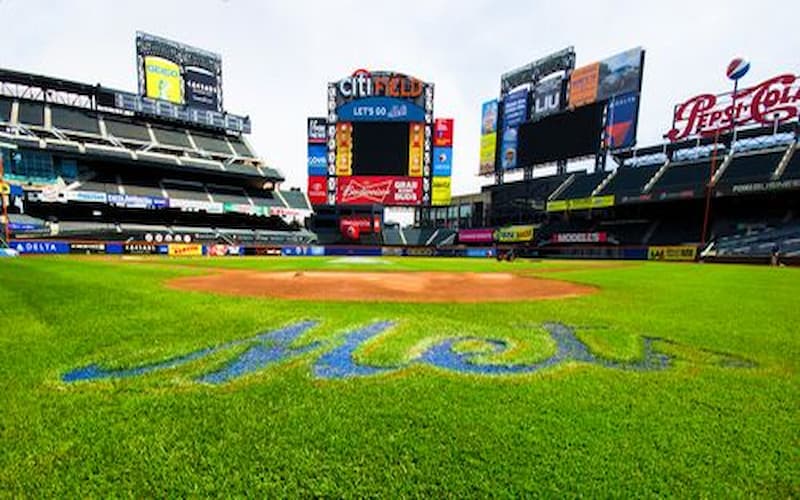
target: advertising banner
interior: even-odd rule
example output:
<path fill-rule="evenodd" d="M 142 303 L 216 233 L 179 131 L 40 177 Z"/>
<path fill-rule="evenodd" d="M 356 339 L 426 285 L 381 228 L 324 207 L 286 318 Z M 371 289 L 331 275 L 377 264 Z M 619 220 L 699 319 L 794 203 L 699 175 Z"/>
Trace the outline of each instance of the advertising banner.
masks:
<path fill-rule="evenodd" d="M 792 74 L 784 74 L 766 80 L 755 86 L 739 90 L 734 97 L 731 93 L 717 95 L 703 94 L 694 97 L 676 106 L 674 116 L 674 127 L 665 135 L 672 142 L 693 138 L 713 136 L 717 133 L 724 133 L 731 130 L 733 126 L 760 125 L 774 126 L 797 118 L 800 113 L 800 77 Z"/>
<path fill-rule="evenodd" d="M 459 243 L 490 243 L 494 241 L 494 229 L 490 228 L 485 228 L 481 229 L 469 229 L 459 230 L 458 235 L 458 239 Z"/>
<path fill-rule="evenodd" d="M 215 111 L 221 108 L 219 91 L 220 87 L 216 74 L 211 71 L 197 67 L 187 67 L 184 72 L 185 96 L 186 105 L 193 107 Z"/>
<path fill-rule="evenodd" d="M 557 233 L 552 235 L 551 240 L 552 243 L 560 244 L 591 243 L 603 243 L 607 242 L 607 233 L 603 232 L 573 232 L 571 233 Z"/>
<path fill-rule="evenodd" d="M 643 54 L 643 48 L 639 47 L 615 55 L 599 62 L 599 79 L 596 100 L 601 101 L 620 95 L 634 92 L 638 93 L 640 88 Z"/>
<path fill-rule="evenodd" d="M 369 217 L 371 216 L 348 216 L 344 217 L 340 217 L 339 223 L 340 233 L 353 240 L 358 240 L 362 233 L 376 234 L 381 232 L 381 220 L 379 216 Z"/>
<path fill-rule="evenodd" d="M 324 256 L 326 253 L 325 247 L 319 246 L 308 246 L 303 245 L 299 246 L 285 246 L 281 248 L 281 254 L 284 256 Z"/>
<path fill-rule="evenodd" d="M 102 254 L 106 253 L 106 246 L 104 243 L 88 242 L 76 242 L 74 243 L 70 243 L 70 253 L 83 254 Z"/>
<path fill-rule="evenodd" d="M 183 211 L 196 212 L 203 211 L 210 213 L 220 214 L 224 212 L 222 203 L 216 202 L 210 202 L 198 200 L 188 200 L 171 198 L 168 205 L 172 208 L 178 208 Z"/>
<path fill-rule="evenodd" d="M 336 202 L 340 204 L 378 204 L 404 206 L 419 205 L 422 199 L 422 179 L 414 177 L 368 176 L 352 176 L 339 179 L 337 186 Z"/>
<path fill-rule="evenodd" d="M 502 126 L 505 128 L 511 127 L 515 127 L 527 121 L 528 101 L 528 90 L 523 89 L 511 93 L 507 95 L 504 101 Z"/>
<path fill-rule="evenodd" d="M 95 203 L 107 203 L 107 197 L 106 193 L 89 191 L 63 191 L 64 198 L 68 201 Z"/>
<path fill-rule="evenodd" d="M 575 199 L 549 201 L 547 204 L 546 211 L 551 212 L 574 210 L 586 210 L 613 206 L 615 202 L 615 195 L 607 195 L 605 196 L 599 196 Z"/>
<path fill-rule="evenodd" d="M 425 128 L 423 123 L 409 123 L 409 154 L 408 175 L 412 177 L 421 177 L 423 174 L 423 158 L 424 136 Z"/>
<path fill-rule="evenodd" d="M 589 65 L 578 68 L 573 71 L 570 78 L 569 95 L 569 107 L 573 108 L 595 102 L 597 98 L 599 79 L 600 63 L 594 63 Z"/>
<path fill-rule="evenodd" d="M 145 96 L 154 99 L 164 100 L 176 104 L 183 104 L 183 87 L 180 66 L 174 62 L 161 57 L 151 56 L 145 56 L 144 61 L 145 85 L 146 91 Z"/>
<path fill-rule="evenodd" d="M 168 244 L 168 256 L 203 256 L 203 245 L 199 244 Z"/>
<path fill-rule="evenodd" d="M 308 176 L 327 176 L 327 147 L 323 144 L 308 144 L 307 149 L 307 160 Z"/>
<path fill-rule="evenodd" d="M 338 122 L 336 125 L 336 176 L 348 176 L 352 175 L 352 124 L 345 122 Z"/>
<path fill-rule="evenodd" d="M 445 206 L 451 204 L 451 177 L 434 177 L 432 180 L 432 206 Z"/>
<path fill-rule="evenodd" d="M 518 225 L 499 229 L 494 232 L 494 241 L 502 243 L 528 242 L 533 240 L 534 232 L 534 226 L 530 225 Z"/>
<path fill-rule="evenodd" d="M 648 249 L 648 260 L 679 261 L 692 261 L 696 260 L 697 254 L 697 247 L 691 246 L 650 246 Z"/>
<path fill-rule="evenodd" d="M 11 242 L 9 246 L 15 250 L 20 254 L 66 254 L 70 252 L 70 244 L 62 241 L 17 241 L 15 242 Z"/>
<path fill-rule="evenodd" d="M 149 243 L 126 243 L 123 248 L 123 253 L 128 254 L 145 255 L 156 254 L 158 253 L 158 249 L 157 245 Z"/>
<path fill-rule="evenodd" d="M 438 118 L 434 120 L 434 138 L 433 143 L 434 147 L 451 147 L 453 144 L 453 134 L 454 120 L 451 118 Z"/>
<path fill-rule="evenodd" d="M 497 136 L 496 131 L 492 133 L 481 136 L 480 157 L 480 162 L 479 175 L 492 174 L 495 170 L 495 161 Z"/>
<path fill-rule="evenodd" d="M 314 117 L 309 117 L 307 120 L 307 138 L 309 144 L 320 144 L 325 145 L 327 142 L 327 130 L 326 132 L 327 123 L 326 118 Z"/>
<path fill-rule="evenodd" d="M 139 82 L 139 95 L 162 101 L 154 106 L 154 111 L 162 107 L 160 104 L 172 103 L 178 105 L 185 104 L 196 111 L 210 111 L 215 114 L 215 118 L 226 119 L 221 116 L 222 106 L 221 57 L 217 54 L 160 37 L 137 31 L 136 38 L 136 48 Z M 175 109 L 167 106 L 171 117 L 186 111 L 182 108 Z"/>
<path fill-rule="evenodd" d="M 607 111 L 606 146 L 611 149 L 620 149 L 634 147 L 636 140 L 636 126 L 639 104 L 639 97 L 638 93 L 629 93 L 612 98 L 609 102 Z"/>
<path fill-rule="evenodd" d="M 206 254 L 209 256 L 237 256 L 244 255 L 244 247 L 237 245 L 215 244 L 213 245 L 209 245 L 206 250 Z"/>
<path fill-rule="evenodd" d="M 452 173 L 452 147 L 434 147 L 433 152 L 433 177 L 450 177 Z"/>
<path fill-rule="evenodd" d="M 252 215 L 259 215 L 263 214 L 263 210 L 258 210 L 262 207 L 257 207 L 253 205 L 249 204 L 237 203 L 223 203 L 223 209 L 224 213 L 238 213 Z"/>
<path fill-rule="evenodd" d="M 118 206 L 127 208 L 150 209 L 164 209 L 168 207 L 168 201 L 166 198 L 158 197 L 131 195 L 113 194 L 107 194 L 107 200 L 110 205 Z"/>
<path fill-rule="evenodd" d="M 516 127 L 504 129 L 503 134 L 501 148 L 501 162 L 502 168 L 507 170 L 517 168 L 517 153 L 518 131 Z"/>
<path fill-rule="evenodd" d="M 482 109 L 482 123 L 481 134 L 484 135 L 491 134 L 497 132 L 498 106 L 498 101 L 496 100 L 489 101 L 483 104 Z"/>
<path fill-rule="evenodd" d="M 552 78 L 537 84 L 533 91 L 533 96 L 531 108 L 531 120 L 536 121 L 553 114 L 560 112 L 565 104 L 563 98 L 564 82 L 564 78 Z"/>
<path fill-rule="evenodd" d="M 327 203 L 327 179 L 323 176 L 308 176 L 308 189 L 307 191 L 309 200 L 312 205 L 323 205 Z"/>
<path fill-rule="evenodd" d="M 370 97 L 349 102 L 337 108 L 336 112 L 339 120 L 351 122 L 362 121 L 388 122 L 393 121 L 404 121 L 425 122 L 425 109 L 407 100 L 393 98 L 379 97 Z"/>

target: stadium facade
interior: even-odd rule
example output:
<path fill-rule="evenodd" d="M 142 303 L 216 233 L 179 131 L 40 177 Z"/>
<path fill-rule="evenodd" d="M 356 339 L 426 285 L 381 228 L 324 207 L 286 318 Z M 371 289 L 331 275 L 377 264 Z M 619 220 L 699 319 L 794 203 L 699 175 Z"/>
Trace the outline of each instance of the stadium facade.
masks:
<path fill-rule="evenodd" d="M 244 245 L 312 242 L 314 236 L 303 227 L 311 209 L 305 194 L 298 190 L 281 191 L 282 173 L 263 162 L 246 138 L 251 129 L 250 118 L 227 113 L 222 106 L 221 61 L 217 55 L 139 32 L 137 39 L 140 93 L 132 93 L 94 85 L 0 69 L 0 134 L 3 176 L 8 193 L 8 234 L 22 251 L 70 248 L 74 251 L 103 252 L 110 250 L 134 253 L 181 252 L 196 253 L 203 243 L 224 251 L 240 252 Z M 36 246 L 32 241 L 58 241 L 61 246 Z M 109 250 L 103 242 L 116 242 Z"/>

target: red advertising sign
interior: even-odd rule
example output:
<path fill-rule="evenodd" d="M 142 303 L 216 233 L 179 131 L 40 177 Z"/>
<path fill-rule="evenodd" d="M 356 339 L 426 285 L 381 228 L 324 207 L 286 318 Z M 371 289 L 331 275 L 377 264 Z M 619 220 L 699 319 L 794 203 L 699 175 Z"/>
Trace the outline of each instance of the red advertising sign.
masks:
<path fill-rule="evenodd" d="M 574 233 L 557 233 L 552 235 L 551 240 L 554 243 L 564 244 L 585 243 L 603 243 L 607 242 L 607 233 L 603 232 L 576 232 Z"/>
<path fill-rule="evenodd" d="M 350 227 L 356 227 L 360 233 L 379 233 L 381 230 L 381 224 L 380 217 L 376 216 L 372 217 L 368 216 L 348 216 L 340 218 L 339 225 L 342 233 L 346 233 Z"/>
<path fill-rule="evenodd" d="M 447 119 L 436 118 L 434 122 L 434 138 L 433 142 L 435 147 L 450 147 L 453 143 L 453 132 L 454 120 L 449 118 Z"/>
<path fill-rule="evenodd" d="M 412 177 L 368 176 L 339 177 L 337 188 L 337 204 L 362 204 L 405 205 L 420 205 L 422 198 L 422 178 Z"/>
<path fill-rule="evenodd" d="M 470 229 L 460 230 L 458 233 L 458 241 L 461 243 L 492 243 L 494 231 L 492 228 L 485 228 L 483 229 Z"/>
<path fill-rule="evenodd" d="M 694 97 L 677 106 L 675 110 L 673 128 L 665 136 L 673 142 L 700 136 L 709 136 L 730 131 L 735 126 L 758 124 L 767 125 L 779 124 L 797 118 L 800 104 L 800 77 L 790 74 L 784 74 L 767 80 L 755 86 L 740 90 L 736 94 L 728 93 L 719 95 L 703 94 Z"/>
<path fill-rule="evenodd" d="M 327 178 L 323 176 L 309 176 L 308 181 L 308 196 L 309 200 L 312 205 L 322 205 L 327 203 Z"/>

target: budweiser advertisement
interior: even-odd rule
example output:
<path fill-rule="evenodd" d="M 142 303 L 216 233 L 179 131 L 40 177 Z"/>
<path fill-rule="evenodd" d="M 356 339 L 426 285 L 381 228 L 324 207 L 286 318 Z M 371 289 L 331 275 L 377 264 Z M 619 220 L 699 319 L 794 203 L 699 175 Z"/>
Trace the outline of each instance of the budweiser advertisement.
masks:
<path fill-rule="evenodd" d="M 569 233 L 557 233 L 552 235 L 551 242 L 561 244 L 592 243 L 603 243 L 607 242 L 607 233 L 603 232 L 573 232 Z"/>
<path fill-rule="evenodd" d="M 422 200 L 422 178 L 414 177 L 368 176 L 351 176 L 338 179 L 336 200 L 338 204 L 376 204 L 400 206 L 408 206 L 419 205 Z"/>
<path fill-rule="evenodd" d="M 757 85 L 730 93 L 716 95 L 710 94 L 700 94 L 676 106 L 673 127 L 665 136 L 673 142 L 705 136 L 712 136 L 718 133 L 725 133 L 736 127 L 750 125 L 774 125 L 797 119 L 800 102 L 800 77 L 792 74 L 783 74 L 764 81 Z"/>

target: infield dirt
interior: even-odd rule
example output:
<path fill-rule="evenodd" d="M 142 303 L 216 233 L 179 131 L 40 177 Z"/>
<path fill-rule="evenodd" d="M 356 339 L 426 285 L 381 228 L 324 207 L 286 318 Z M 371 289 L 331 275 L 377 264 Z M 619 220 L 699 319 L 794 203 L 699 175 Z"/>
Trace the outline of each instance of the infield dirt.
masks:
<path fill-rule="evenodd" d="M 200 276 L 184 277 L 171 280 L 166 285 L 174 289 L 220 293 L 231 295 L 253 296 L 295 300 L 340 301 L 374 301 L 432 303 L 473 303 L 555 299 L 579 296 L 594 293 L 595 288 L 563 281 L 522 276 L 511 273 L 394 272 L 259 272 L 234 270 Z"/>

